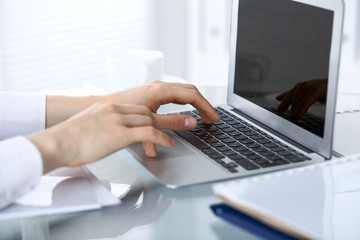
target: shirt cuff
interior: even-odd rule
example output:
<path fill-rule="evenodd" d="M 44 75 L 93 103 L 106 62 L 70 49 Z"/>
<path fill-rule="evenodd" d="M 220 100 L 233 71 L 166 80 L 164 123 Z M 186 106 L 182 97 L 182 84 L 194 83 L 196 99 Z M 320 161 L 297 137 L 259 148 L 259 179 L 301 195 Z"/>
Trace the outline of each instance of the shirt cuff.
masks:
<path fill-rule="evenodd" d="M 31 141 L 24 137 L 16 137 L 0 142 L 0 156 L 1 160 L 0 177 L 0 209 L 8 205 L 23 195 L 29 192 L 38 184 L 43 173 L 43 164 L 41 154 L 35 145 Z"/>
<path fill-rule="evenodd" d="M 46 119 L 46 94 L 17 93 L 5 92 L 0 92 L 0 129 L 1 127 L 0 135 L 0 139 L 4 139 L 16 136 L 26 135 L 45 129 Z"/>

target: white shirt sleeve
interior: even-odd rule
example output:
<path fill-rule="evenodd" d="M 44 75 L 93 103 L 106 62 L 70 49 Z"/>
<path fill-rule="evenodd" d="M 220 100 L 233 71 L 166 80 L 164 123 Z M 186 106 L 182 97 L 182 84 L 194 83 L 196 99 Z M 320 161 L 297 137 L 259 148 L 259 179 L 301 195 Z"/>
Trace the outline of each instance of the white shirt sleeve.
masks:
<path fill-rule="evenodd" d="M 37 148 L 26 137 L 16 137 L 4 141 L 0 141 L 0 165 L 1 163 L 0 172 L 0 209 L 8 205 L 21 196 L 29 192 L 38 184 L 43 173 L 43 166 L 41 154 Z"/>
<path fill-rule="evenodd" d="M 27 135 L 34 132 L 42 130 L 45 128 L 46 118 L 46 95 L 40 94 L 20 93 L 0 92 L 0 140 L 6 139 L 11 137 Z"/>
<path fill-rule="evenodd" d="M 8 205 L 21 196 L 30 191 L 37 185 L 43 173 L 43 165 L 41 155 L 39 151 L 33 143 L 23 136 L 31 133 L 45 129 L 46 107 L 46 95 L 0 92 L 0 141 L 0 157 L 0 209 Z"/>

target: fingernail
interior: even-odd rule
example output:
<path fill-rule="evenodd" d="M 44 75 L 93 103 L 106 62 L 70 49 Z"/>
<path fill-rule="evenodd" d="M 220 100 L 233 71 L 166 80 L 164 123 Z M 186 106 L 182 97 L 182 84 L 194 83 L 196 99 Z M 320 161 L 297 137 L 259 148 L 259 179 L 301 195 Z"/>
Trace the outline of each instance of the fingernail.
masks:
<path fill-rule="evenodd" d="M 170 138 L 170 142 L 171 146 L 175 146 L 175 140 L 171 139 Z"/>
<path fill-rule="evenodd" d="M 193 118 L 186 118 L 184 122 L 185 126 L 185 128 L 190 129 L 195 128 L 197 123 L 195 119 Z"/>

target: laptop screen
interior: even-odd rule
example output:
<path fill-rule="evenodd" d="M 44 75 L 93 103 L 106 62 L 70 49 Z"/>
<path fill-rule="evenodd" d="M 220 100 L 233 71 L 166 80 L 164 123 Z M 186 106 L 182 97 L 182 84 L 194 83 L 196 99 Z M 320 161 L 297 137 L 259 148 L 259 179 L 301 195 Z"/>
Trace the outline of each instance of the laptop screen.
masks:
<path fill-rule="evenodd" d="M 238 23 L 234 85 L 234 93 L 261 107 L 266 109 L 310 132 L 320 137 L 324 137 L 324 125 L 326 105 L 332 31 L 334 16 L 333 11 L 288 0 L 240 0 L 238 19 Z"/>

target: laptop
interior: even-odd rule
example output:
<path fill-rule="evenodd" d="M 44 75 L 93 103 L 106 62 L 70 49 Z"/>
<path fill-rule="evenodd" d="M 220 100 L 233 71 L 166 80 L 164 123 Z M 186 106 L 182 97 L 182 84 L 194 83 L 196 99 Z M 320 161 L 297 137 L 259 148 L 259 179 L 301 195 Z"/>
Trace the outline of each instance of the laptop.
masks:
<path fill-rule="evenodd" d="M 230 43 L 230 52 L 227 105 L 215 107 L 221 117 L 221 121 L 207 125 L 202 122 L 196 110 L 185 111 L 180 113 L 191 115 L 198 119 L 198 127 L 190 131 L 164 131 L 176 140 L 176 146 L 171 149 L 159 146 L 157 150 L 158 154 L 155 158 L 147 158 L 141 144 L 134 144 L 128 148 L 136 159 L 162 183 L 169 188 L 173 188 L 255 175 L 322 162 L 332 158 L 332 145 L 336 100 L 344 5 L 342 0 L 233 0 Z M 309 105 L 307 109 L 300 117 L 294 118 L 294 108 L 305 105 Z"/>

